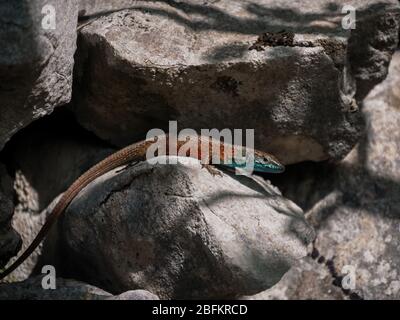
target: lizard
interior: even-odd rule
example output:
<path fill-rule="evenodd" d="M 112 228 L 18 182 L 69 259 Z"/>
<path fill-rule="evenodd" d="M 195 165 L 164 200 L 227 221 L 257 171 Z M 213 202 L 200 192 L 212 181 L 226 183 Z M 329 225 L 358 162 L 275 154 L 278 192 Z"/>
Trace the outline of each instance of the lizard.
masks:
<path fill-rule="evenodd" d="M 23 263 L 44 239 L 52 226 L 82 189 L 83 189 L 92 181 L 104 174 L 119 167 L 133 163 L 148 160 L 147 149 L 157 141 L 160 143 L 164 140 L 165 146 L 165 154 L 154 153 L 154 157 L 162 155 L 181 155 L 182 147 L 185 146 L 185 152 L 184 156 L 195 158 L 202 161 L 202 165 L 214 176 L 218 171 L 212 168 L 213 162 L 213 155 L 220 159 L 214 162 L 225 167 L 231 168 L 244 168 L 244 163 L 235 160 L 234 154 L 238 154 L 244 156 L 253 152 L 254 156 L 254 172 L 278 173 L 283 172 L 286 168 L 274 156 L 266 152 L 226 143 L 210 137 L 200 136 L 194 136 L 182 141 L 178 140 L 176 143 L 176 149 L 177 153 L 169 152 L 169 144 L 167 143 L 169 136 L 166 134 L 152 139 L 147 139 L 130 145 L 110 155 L 92 167 L 75 180 L 63 194 L 60 199 L 48 215 L 44 224 L 32 242 L 25 250 L 10 266 L 0 273 L 0 280 L 4 278 L 12 272 Z M 197 152 L 191 152 L 190 147 L 197 148 Z M 205 159 L 202 158 L 205 153 Z"/>

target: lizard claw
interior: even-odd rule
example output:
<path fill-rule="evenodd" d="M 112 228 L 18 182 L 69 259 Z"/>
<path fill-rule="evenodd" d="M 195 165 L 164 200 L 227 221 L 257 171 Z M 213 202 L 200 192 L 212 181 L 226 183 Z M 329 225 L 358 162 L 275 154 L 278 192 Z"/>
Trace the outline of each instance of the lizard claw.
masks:
<path fill-rule="evenodd" d="M 213 177 L 218 176 L 223 177 L 223 174 L 217 169 L 211 165 L 209 164 L 202 164 L 202 168 L 208 169 L 207 170 Z"/>
<path fill-rule="evenodd" d="M 133 161 L 135 162 L 131 162 L 124 166 L 120 169 L 116 170 L 116 173 L 119 173 L 128 169 L 129 168 L 136 166 L 139 162 L 140 161 Z"/>

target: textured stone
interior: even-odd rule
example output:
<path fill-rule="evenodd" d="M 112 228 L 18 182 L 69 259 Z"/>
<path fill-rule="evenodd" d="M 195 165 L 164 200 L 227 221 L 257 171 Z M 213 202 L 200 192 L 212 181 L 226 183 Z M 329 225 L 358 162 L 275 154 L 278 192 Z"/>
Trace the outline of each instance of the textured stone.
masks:
<path fill-rule="evenodd" d="M 142 137 L 152 127 L 167 128 L 168 120 L 177 120 L 179 128 L 255 128 L 255 146 L 275 154 L 286 164 L 306 160 L 341 159 L 350 151 L 360 137 L 361 117 L 352 99 L 354 95 L 359 102 L 371 87 L 384 78 L 391 54 L 397 44 L 399 4 L 396 0 L 384 1 L 378 6 L 376 1 L 345 1 L 357 7 L 358 27 L 351 32 L 341 27 L 342 2 L 323 1 L 281 2 L 262 0 L 255 2 L 222 0 L 217 2 L 178 1 L 156 2 L 136 1 L 130 8 L 100 17 L 81 29 L 78 48 L 77 87 L 74 110 L 81 124 L 102 138 L 119 145 L 125 145 Z M 261 46 L 260 50 L 249 50 L 261 33 L 270 32 L 276 39 L 283 28 L 289 33 L 286 41 L 277 46 Z M 290 31 L 295 32 L 291 41 Z"/>
<path fill-rule="evenodd" d="M 348 51 L 349 67 L 357 88 L 356 94 L 356 98 L 359 102 L 364 99 L 372 88 L 386 78 L 391 57 L 398 44 L 398 37 L 400 17 L 399 13 L 388 9 L 387 3 L 379 1 L 365 1 L 366 4 L 361 11 L 356 12 L 357 21 L 355 30 L 349 40 Z M 391 2 L 396 5 L 396 0 Z"/>
<path fill-rule="evenodd" d="M 289 270 L 275 286 L 270 289 L 256 295 L 241 297 L 245 300 L 306 300 L 342 300 L 345 298 L 341 289 L 331 284 L 333 280 L 329 271 L 324 265 L 320 264 L 308 257 L 303 259 Z"/>
<path fill-rule="evenodd" d="M 71 279 L 56 278 L 55 282 L 56 286 L 56 289 L 43 289 L 42 282 L 43 276 L 35 276 L 23 281 L 6 284 L 0 284 L 0 300 L 158 300 L 157 296 L 145 290 L 131 290 L 115 296 L 99 288 L 82 282 Z"/>
<path fill-rule="evenodd" d="M 6 169 L 4 165 L 0 162 L 0 268 L 2 268 L 11 257 L 16 254 L 19 249 L 21 245 L 21 240 L 19 236 L 12 227 L 11 224 L 12 215 L 14 210 L 13 198 L 13 182 Z"/>
<path fill-rule="evenodd" d="M 131 290 L 118 295 L 108 298 L 106 299 L 108 300 L 159 300 L 159 298 L 155 295 L 145 290 Z"/>
<path fill-rule="evenodd" d="M 262 298 L 276 298 L 295 299 L 300 297 L 310 299 L 332 298 L 400 299 L 400 284 L 399 280 L 400 268 L 400 219 L 400 104 L 397 97 L 398 81 L 400 73 L 400 52 L 396 52 L 390 66 L 388 78 L 372 90 L 364 102 L 363 113 L 367 123 L 367 132 L 356 148 L 336 167 L 329 164 L 293 166 L 286 175 L 275 182 L 283 191 L 284 195 L 293 200 L 305 209 L 307 219 L 316 229 L 317 235 L 314 247 L 327 260 L 331 260 L 331 272 L 326 263 L 320 264 L 308 259 L 288 272 L 283 280 L 275 287 L 255 297 Z M 346 265 L 355 269 L 355 289 L 348 293 L 328 283 L 350 274 L 344 269 Z"/>
<path fill-rule="evenodd" d="M 21 249 L 18 254 L 14 252 L 17 255 L 8 261 L 7 265 L 9 265 L 27 248 L 39 231 L 41 226 L 43 225 L 48 212 L 45 210 L 39 213 L 38 208 L 37 195 L 32 187 L 21 173 L 22 172 L 17 172 L 15 178 L 14 187 L 17 197 L 17 202 L 12 219 L 12 225 L 18 235 L 22 240 L 22 246 L 20 245 L 17 249 Z M 42 243 L 15 271 L 2 280 L 6 282 L 21 281 L 27 279 L 34 269 L 42 252 Z"/>
<path fill-rule="evenodd" d="M 7 284 L 0 284 L 0 300 L 103 300 L 113 295 L 104 291 L 91 285 L 70 279 L 56 278 L 56 289 L 51 289 L 45 290 L 42 286 L 42 276 L 35 276 L 37 277 L 32 277 L 24 281 Z"/>
<path fill-rule="evenodd" d="M 120 10 L 124 8 L 128 8 L 134 4 L 135 0 L 79 0 L 79 17 L 89 17 L 101 15 L 106 14 L 111 11 Z"/>
<path fill-rule="evenodd" d="M 220 177 L 213 177 L 193 159 L 179 158 L 186 164 L 152 166 L 145 162 L 125 170 L 115 170 L 101 177 L 84 189 L 71 204 L 58 227 L 58 238 L 48 238 L 50 243 L 58 242 L 58 253 L 57 270 L 61 276 L 83 280 L 115 293 L 140 288 L 148 290 L 163 298 L 231 297 L 258 292 L 270 287 L 300 258 L 306 254 L 306 245 L 313 237 L 313 230 L 305 223 L 301 210 L 291 202 L 284 199 L 273 186 L 261 179 L 255 180 L 227 173 Z"/>
<path fill-rule="evenodd" d="M 76 46 L 76 32 L 78 5 L 77 0 L 66 1 L 60 0 L 24 0 L 6 1 L 2 0 L 0 4 L 0 40 L 2 44 L 0 48 L 0 151 L 13 134 L 33 121 L 52 112 L 55 107 L 69 102 L 71 97 L 72 83 L 73 57 Z M 53 5 L 56 15 L 56 29 L 46 29 L 42 28 L 42 21 L 47 11 L 42 12 L 44 5 Z"/>

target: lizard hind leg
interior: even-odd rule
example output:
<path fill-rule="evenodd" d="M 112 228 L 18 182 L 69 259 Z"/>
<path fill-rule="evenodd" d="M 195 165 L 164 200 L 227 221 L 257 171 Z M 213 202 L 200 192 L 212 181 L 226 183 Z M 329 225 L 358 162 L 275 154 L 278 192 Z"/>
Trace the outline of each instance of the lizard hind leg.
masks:
<path fill-rule="evenodd" d="M 138 161 L 135 161 L 131 162 L 126 165 L 115 171 L 117 173 L 119 173 L 128 169 L 135 166 L 140 162 Z"/>

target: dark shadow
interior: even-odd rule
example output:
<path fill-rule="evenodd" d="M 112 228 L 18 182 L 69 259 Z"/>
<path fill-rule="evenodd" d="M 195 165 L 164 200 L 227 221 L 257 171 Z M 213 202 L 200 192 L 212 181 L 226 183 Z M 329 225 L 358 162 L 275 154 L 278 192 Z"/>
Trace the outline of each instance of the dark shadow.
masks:
<path fill-rule="evenodd" d="M 205 58 L 206 59 L 211 62 L 216 63 L 214 62 L 219 62 L 227 60 L 235 59 L 243 57 L 248 51 L 248 45 L 241 43 L 233 43 L 229 45 L 224 45 L 213 49 Z"/>
<path fill-rule="evenodd" d="M 325 207 L 318 213 L 320 221 L 318 227 L 322 226 L 335 211 L 341 207 L 351 208 L 359 210 L 363 209 L 372 214 L 382 216 L 393 219 L 400 220 L 400 181 L 387 177 L 383 177 L 373 173 L 367 168 L 367 159 L 368 139 L 366 134 L 357 147 L 358 153 L 358 159 L 356 164 L 335 164 L 326 162 L 324 163 L 313 163 L 309 162 L 288 166 L 286 172 L 278 176 L 272 176 L 268 177 L 274 185 L 277 185 L 285 196 L 301 206 L 304 211 L 308 212 L 325 197 L 336 191 L 341 195 L 335 202 L 330 205 Z M 385 204 L 385 210 L 382 209 L 382 204 Z"/>
<path fill-rule="evenodd" d="M 109 154 L 114 150 L 111 146 L 97 137 L 92 133 L 80 126 L 68 106 L 56 107 L 53 113 L 34 122 L 17 132 L 1 152 L 0 157 L 14 177 L 16 171 L 20 170 L 32 189 L 36 191 L 38 196 L 39 211 L 47 207 L 56 196 L 67 189 L 74 180 L 78 178 L 79 174 L 85 171 Z M 89 149 L 98 150 L 90 155 Z M 82 150 L 86 151 L 82 156 Z"/>

